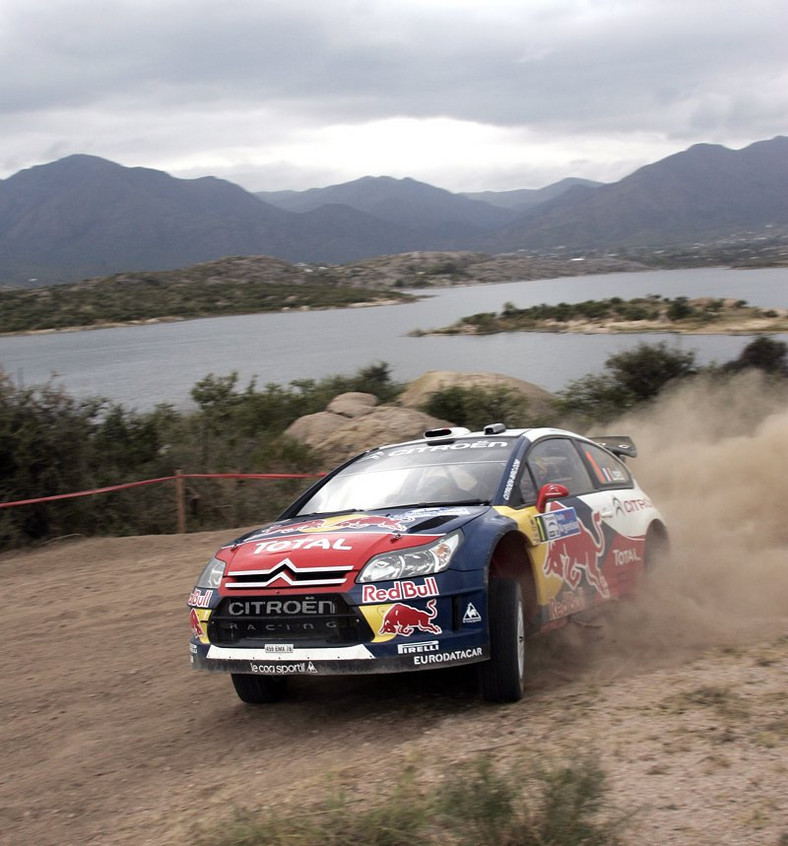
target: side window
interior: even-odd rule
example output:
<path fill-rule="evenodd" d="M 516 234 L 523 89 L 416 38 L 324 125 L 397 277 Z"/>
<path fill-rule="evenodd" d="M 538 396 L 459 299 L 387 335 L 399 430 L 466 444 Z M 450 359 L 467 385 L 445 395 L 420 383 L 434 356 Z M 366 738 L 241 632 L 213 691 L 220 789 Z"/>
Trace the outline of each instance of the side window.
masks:
<path fill-rule="evenodd" d="M 632 485 L 632 478 L 626 466 L 614 456 L 605 450 L 595 445 L 579 442 L 578 445 L 590 468 L 594 479 L 597 485 L 607 487 L 627 487 Z"/>
<path fill-rule="evenodd" d="M 513 507 L 519 507 L 525 505 L 533 505 L 536 501 L 538 492 L 530 473 L 527 464 L 523 462 L 518 479 L 513 488 L 510 498 L 509 504 Z"/>
<path fill-rule="evenodd" d="M 545 484 L 556 483 L 564 485 L 572 495 L 587 493 L 593 489 L 591 478 L 571 440 L 564 438 L 551 438 L 539 442 L 530 449 L 527 456 L 527 463 L 531 470 L 537 490 Z"/>

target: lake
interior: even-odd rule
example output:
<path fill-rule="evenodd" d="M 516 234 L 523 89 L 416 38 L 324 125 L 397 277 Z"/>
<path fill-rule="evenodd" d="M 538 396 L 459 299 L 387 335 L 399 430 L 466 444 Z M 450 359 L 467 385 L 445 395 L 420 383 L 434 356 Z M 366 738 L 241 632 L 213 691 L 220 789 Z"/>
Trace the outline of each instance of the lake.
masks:
<path fill-rule="evenodd" d="M 409 381 L 430 370 L 486 371 L 515 376 L 554 392 L 573 379 L 602 370 L 607 356 L 645 341 L 655 343 L 664 340 L 678 348 L 695 351 L 699 364 L 734 359 L 751 338 L 742 336 L 656 334 L 634 335 L 584 335 L 537 333 L 515 333 L 484 336 L 441 336 L 407 337 L 411 330 L 437 328 L 474 312 L 499 311 L 507 301 L 520 308 L 543 303 L 573 302 L 617 296 L 627 299 L 652 293 L 667 296 L 707 296 L 740 298 L 753 305 L 788 307 L 788 267 L 745 270 L 705 268 L 701 269 L 612 274 L 429 290 L 425 298 L 412 304 L 335 310 L 260 314 L 118 328 L 0 338 L 0 365 L 19 385 L 39 385 L 49 380 L 76 396 L 102 396 L 140 410 L 148 410 L 161 401 L 188 408 L 192 386 L 209 373 L 221 375 L 237 370 L 242 388 L 255 376 L 259 385 L 351 373 L 370 363 L 388 362 L 394 380 Z"/>

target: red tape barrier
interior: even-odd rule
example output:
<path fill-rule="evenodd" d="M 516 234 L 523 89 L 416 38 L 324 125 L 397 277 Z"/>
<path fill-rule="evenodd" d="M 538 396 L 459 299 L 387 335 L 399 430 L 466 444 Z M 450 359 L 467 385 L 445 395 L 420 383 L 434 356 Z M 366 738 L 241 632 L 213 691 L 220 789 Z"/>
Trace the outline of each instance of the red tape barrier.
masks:
<path fill-rule="evenodd" d="M 324 474 L 245 474 L 235 473 L 213 474 L 196 474 L 180 474 L 158 478 L 127 483 L 89 490 L 9 502 L 0 502 L 0 508 L 5 508 L 73 498 L 111 492 L 180 479 L 201 478 L 254 479 L 279 479 L 318 478 Z"/>

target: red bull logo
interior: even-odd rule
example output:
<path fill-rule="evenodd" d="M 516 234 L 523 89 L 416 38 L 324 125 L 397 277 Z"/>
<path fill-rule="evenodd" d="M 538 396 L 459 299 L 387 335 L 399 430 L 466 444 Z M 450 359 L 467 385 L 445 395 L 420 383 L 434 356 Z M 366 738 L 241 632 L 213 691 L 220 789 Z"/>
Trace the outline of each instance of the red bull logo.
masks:
<path fill-rule="evenodd" d="M 398 534 L 407 531 L 407 524 L 386 516 L 368 515 L 360 515 L 350 515 L 343 519 L 329 518 L 323 518 L 310 520 L 283 526 L 279 525 L 274 525 L 256 532 L 247 538 L 245 544 L 269 537 L 273 540 L 264 540 L 262 544 L 257 544 L 260 548 L 276 543 L 286 543 L 275 538 L 304 534 L 323 533 L 342 531 L 352 531 L 377 530 L 383 532 Z M 291 548 L 298 548 L 296 544 L 302 545 L 308 542 L 305 538 L 298 540 L 290 540 Z"/>
<path fill-rule="evenodd" d="M 246 542 L 252 541 L 262 537 L 294 534 L 323 528 L 325 524 L 325 519 L 315 519 L 285 526 L 274 525 L 256 532 L 248 538 Z"/>
<path fill-rule="evenodd" d="M 196 587 L 189 596 L 188 603 L 189 607 L 204 608 L 209 608 L 213 596 L 213 590 L 207 590 L 203 591 Z"/>
<path fill-rule="evenodd" d="M 407 530 L 407 526 L 401 522 L 385 516 L 367 515 L 360 515 L 351 517 L 333 524 L 332 529 L 367 529 L 371 528 L 394 533 L 400 533 Z"/>
<path fill-rule="evenodd" d="M 386 589 L 371 585 L 364 585 L 362 591 L 362 603 L 375 603 L 393 602 L 403 599 L 424 598 L 438 596 L 439 591 L 435 577 L 430 576 L 425 578 L 421 584 L 410 580 L 397 581 L 391 588 Z"/>
<path fill-rule="evenodd" d="M 432 599 L 427 602 L 427 610 L 423 610 L 401 603 L 394 604 L 385 613 L 378 633 L 409 636 L 415 631 L 428 632 L 439 635 L 443 630 L 432 622 L 437 615 L 436 600 Z"/>
<path fill-rule="evenodd" d="M 568 587 L 573 590 L 577 588 L 584 573 L 588 583 L 606 600 L 610 595 L 609 587 L 600 566 L 604 550 L 601 514 L 595 510 L 592 514 L 592 531 L 589 530 L 583 520 L 577 520 L 578 531 L 574 534 L 564 536 L 548 542 L 548 552 L 543 565 L 543 572 L 548 576 L 552 575 L 560 577 Z M 553 510 L 561 509 L 557 504 Z"/>

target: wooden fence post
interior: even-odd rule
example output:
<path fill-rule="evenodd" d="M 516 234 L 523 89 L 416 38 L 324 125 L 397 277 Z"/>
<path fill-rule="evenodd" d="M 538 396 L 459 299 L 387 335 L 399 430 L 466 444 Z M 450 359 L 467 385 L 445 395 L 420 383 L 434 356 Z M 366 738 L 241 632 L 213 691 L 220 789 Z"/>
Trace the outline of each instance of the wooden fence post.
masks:
<path fill-rule="evenodd" d="M 185 492 L 184 487 L 184 481 L 182 477 L 182 471 L 178 468 L 175 472 L 176 511 L 177 517 L 177 532 L 184 535 L 186 532 Z"/>

